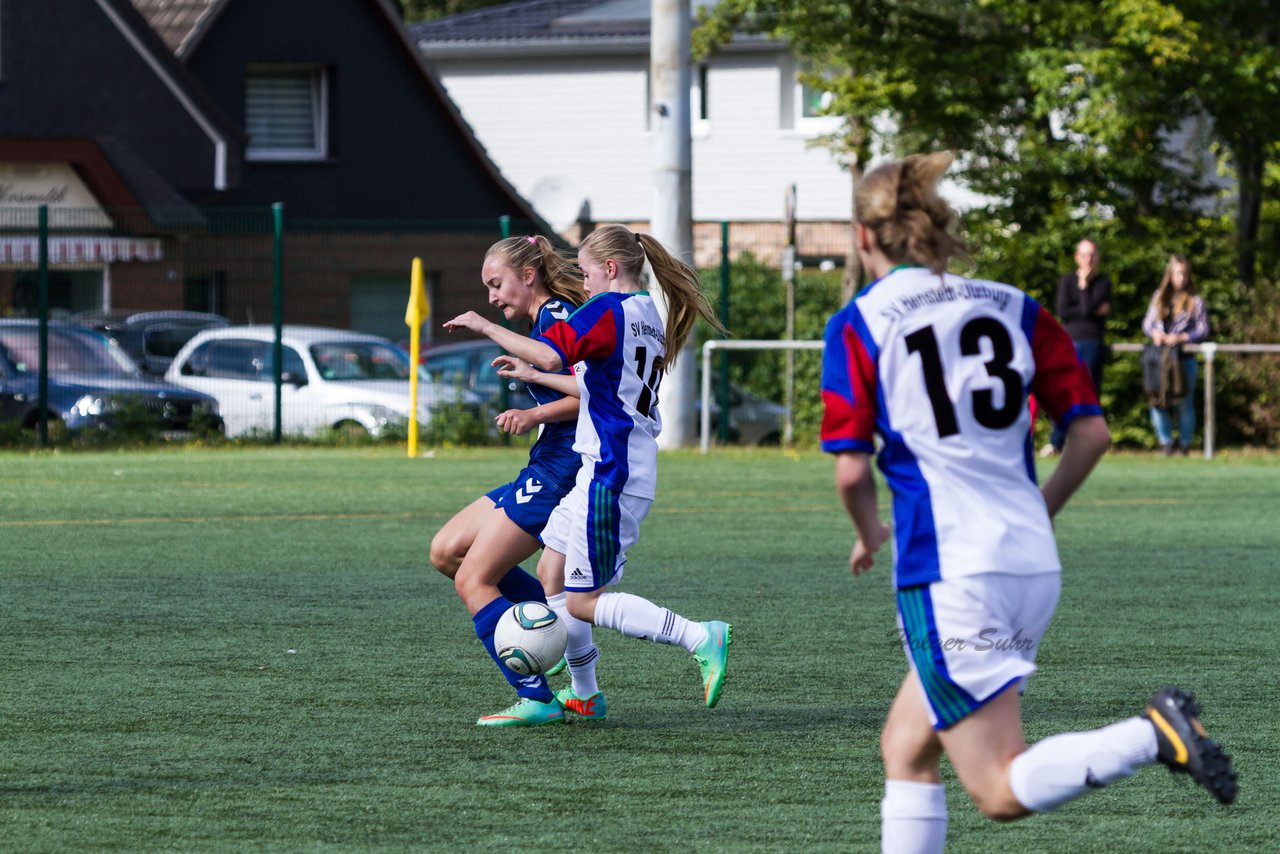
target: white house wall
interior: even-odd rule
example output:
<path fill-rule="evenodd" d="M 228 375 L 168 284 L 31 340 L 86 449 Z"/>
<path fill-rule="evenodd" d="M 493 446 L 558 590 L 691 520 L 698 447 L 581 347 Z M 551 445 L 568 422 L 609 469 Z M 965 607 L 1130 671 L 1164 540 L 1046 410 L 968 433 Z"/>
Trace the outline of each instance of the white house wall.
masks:
<path fill-rule="evenodd" d="M 557 229 L 571 226 L 585 203 L 593 221 L 647 221 L 652 207 L 652 138 L 647 128 L 647 56 L 501 59 L 435 61 L 447 90 L 505 176 Z M 796 183 L 799 219 L 848 221 L 851 213 L 850 178 L 828 150 L 808 145 L 815 133 L 784 128 L 783 103 L 790 107 L 791 75 L 787 57 L 774 54 L 748 54 L 713 58 L 708 71 L 709 120 L 695 129 L 693 148 L 693 209 L 695 220 L 776 221 L 782 216 L 785 189 Z"/>

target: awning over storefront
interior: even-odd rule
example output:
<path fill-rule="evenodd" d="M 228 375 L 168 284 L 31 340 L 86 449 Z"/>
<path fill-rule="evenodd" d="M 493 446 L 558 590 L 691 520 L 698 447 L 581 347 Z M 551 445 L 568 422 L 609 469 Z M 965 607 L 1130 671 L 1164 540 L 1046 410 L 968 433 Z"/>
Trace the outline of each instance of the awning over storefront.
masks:
<path fill-rule="evenodd" d="M 53 265 L 92 265 L 122 262 L 159 262 L 163 257 L 161 240 L 157 238 L 94 236 L 62 236 L 48 238 L 48 264 Z M 39 261 L 39 242 L 37 237 L 0 237 L 0 266 L 35 267 Z"/>

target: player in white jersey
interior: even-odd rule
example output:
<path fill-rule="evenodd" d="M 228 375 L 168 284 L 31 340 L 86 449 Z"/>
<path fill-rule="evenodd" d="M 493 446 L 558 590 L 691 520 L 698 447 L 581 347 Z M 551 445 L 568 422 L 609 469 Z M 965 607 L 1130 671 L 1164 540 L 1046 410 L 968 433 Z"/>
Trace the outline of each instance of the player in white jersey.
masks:
<path fill-rule="evenodd" d="M 693 269 L 672 257 L 657 240 L 612 224 L 593 231 L 581 244 L 578 259 L 591 299 L 565 321 L 555 325 L 536 340 L 525 339 L 470 312 L 444 324 L 448 328 L 468 328 L 488 336 L 513 355 L 547 372 L 578 363 L 577 378 L 581 396 L 575 446 L 583 458 L 576 485 L 552 514 L 543 533 L 544 549 L 538 570 L 540 578 L 563 577 L 564 593 L 547 599 L 555 611 L 635 637 L 683 647 L 694 655 L 700 667 L 704 700 L 708 708 L 717 704 L 724 680 L 731 626 L 721 621 L 694 622 L 638 596 L 607 589 L 621 579 L 628 549 L 637 540 L 639 527 L 655 496 L 658 431 L 662 429 L 657 391 L 665 368 L 675 359 L 700 315 L 719 328 Z M 566 653 L 573 685 L 556 694 L 566 708 L 586 718 L 602 718 L 606 706 L 595 677 L 595 655 L 589 632 L 581 633 L 571 623 Z M 668 312 L 664 323 L 650 295 L 641 290 L 641 275 L 647 260 L 666 300 Z"/>
<path fill-rule="evenodd" d="M 1236 784 L 1229 757 L 1204 732 L 1193 697 L 1173 687 L 1159 690 L 1143 714 L 1095 731 L 1057 735 L 1027 748 L 1023 735 L 1019 690 L 1034 668 L 1035 649 L 1057 603 L 1060 569 L 1051 521 L 1106 451 L 1110 438 L 1089 378 L 1063 328 L 1031 298 L 1012 286 L 946 274 L 948 259 L 964 251 L 948 230 L 953 215 L 935 186 L 952 159 L 945 152 L 884 164 L 866 175 L 857 192 L 856 242 L 863 267 L 874 280 L 828 323 L 823 369 L 823 449 L 836 455 L 836 487 L 859 535 L 849 562 L 855 576 L 871 568 L 877 550 L 892 538 L 899 630 L 910 667 L 888 714 L 880 745 L 887 779 L 882 808 L 882 849 L 887 852 L 942 852 L 948 818 L 938 762 L 945 751 L 971 799 L 990 818 L 1005 821 L 1049 810 L 1159 760 L 1175 771 L 1189 773 L 1223 804 L 1234 800 Z M 1043 488 L 1035 485 L 1028 393 L 1068 432 L 1064 454 Z M 879 465 L 893 494 L 892 530 L 879 520 L 870 457 L 878 449 Z"/>

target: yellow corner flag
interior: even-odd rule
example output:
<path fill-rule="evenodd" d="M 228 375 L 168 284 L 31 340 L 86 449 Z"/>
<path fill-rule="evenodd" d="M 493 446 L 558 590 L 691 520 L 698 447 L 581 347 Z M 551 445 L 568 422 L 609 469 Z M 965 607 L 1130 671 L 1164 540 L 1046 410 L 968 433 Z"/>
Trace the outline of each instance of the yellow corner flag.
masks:
<path fill-rule="evenodd" d="M 418 452 L 418 402 L 420 358 L 420 336 L 422 324 L 430 317 L 430 308 L 425 290 L 421 259 L 416 257 L 412 261 L 411 273 L 410 296 L 405 315 L 405 322 L 410 328 L 410 357 L 412 369 L 410 375 L 410 410 L 408 430 L 408 457 L 415 458 Z"/>
<path fill-rule="evenodd" d="M 424 279 L 421 259 L 415 257 L 412 262 L 411 275 L 411 289 L 410 296 L 406 311 L 405 322 L 412 329 L 419 329 L 430 316 L 430 308 L 424 286 Z"/>

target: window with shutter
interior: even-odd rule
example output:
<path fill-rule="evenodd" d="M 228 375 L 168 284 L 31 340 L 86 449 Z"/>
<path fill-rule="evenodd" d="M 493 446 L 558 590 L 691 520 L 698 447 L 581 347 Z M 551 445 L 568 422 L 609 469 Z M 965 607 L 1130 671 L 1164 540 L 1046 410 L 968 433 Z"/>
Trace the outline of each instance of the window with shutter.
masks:
<path fill-rule="evenodd" d="M 245 127 L 249 137 L 245 156 L 252 160 L 283 160 L 324 159 L 327 155 L 327 78 L 323 68 L 292 66 L 250 66 L 246 72 Z"/>

